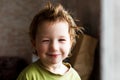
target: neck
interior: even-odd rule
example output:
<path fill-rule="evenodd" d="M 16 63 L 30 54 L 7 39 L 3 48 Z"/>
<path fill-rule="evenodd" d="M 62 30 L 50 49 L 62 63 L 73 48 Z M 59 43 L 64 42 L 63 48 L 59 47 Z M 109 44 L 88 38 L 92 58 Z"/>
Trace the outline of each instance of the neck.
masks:
<path fill-rule="evenodd" d="M 68 68 L 61 62 L 56 64 L 51 64 L 41 63 L 41 64 L 43 67 L 44 68 L 49 71 L 56 74 L 61 74 L 61 75 L 65 74 L 68 70 Z"/>

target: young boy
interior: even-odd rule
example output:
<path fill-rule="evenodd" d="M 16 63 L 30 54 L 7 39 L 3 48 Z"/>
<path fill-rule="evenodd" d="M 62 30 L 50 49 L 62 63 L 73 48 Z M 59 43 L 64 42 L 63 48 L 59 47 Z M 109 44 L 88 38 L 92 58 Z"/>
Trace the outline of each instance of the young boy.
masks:
<path fill-rule="evenodd" d="M 35 54 L 39 57 L 39 60 L 31 64 L 26 68 L 22 71 L 17 80 L 81 80 L 78 74 L 70 65 L 71 64 L 65 63 L 62 61 L 66 58 L 67 58 L 71 50 L 75 43 L 76 31 L 77 31 L 81 30 L 79 28 L 81 27 L 77 27 L 73 19 L 70 15 L 60 4 L 55 6 L 49 3 L 49 4 L 36 15 L 33 20 L 30 27 L 30 35 L 31 41 L 35 50 Z"/>

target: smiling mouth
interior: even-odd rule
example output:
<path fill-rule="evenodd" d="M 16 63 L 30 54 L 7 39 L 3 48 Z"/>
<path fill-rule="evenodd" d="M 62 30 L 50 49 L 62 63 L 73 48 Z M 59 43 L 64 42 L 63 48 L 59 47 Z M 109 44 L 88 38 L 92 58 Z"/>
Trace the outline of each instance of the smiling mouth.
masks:
<path fill-rule="evenodd" d="M 56 57 L 55 58 L 59 56 L 61 54 L 48 54 L 48 56 L 52 57 Z"/>

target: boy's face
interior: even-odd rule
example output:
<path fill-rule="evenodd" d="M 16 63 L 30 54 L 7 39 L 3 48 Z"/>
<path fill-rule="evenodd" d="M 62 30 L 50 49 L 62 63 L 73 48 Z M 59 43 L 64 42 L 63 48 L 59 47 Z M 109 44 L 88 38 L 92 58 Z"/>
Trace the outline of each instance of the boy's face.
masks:
<path fill-rule="evenodd" d="M 56 64 L 61 62 L 67 57 L 69 53 L 71 48 L 71 44 L 69 32 L 69 28 L 68 23 L 64 21 L 48 22 L 47 21 L 45 22 L 41 25 L 40 26 L 38 29 L 35 41 L 33 42 L 34 46 L 37 51 L 38 55 L 39 56 L 42 63 L 49 64 Z"/>

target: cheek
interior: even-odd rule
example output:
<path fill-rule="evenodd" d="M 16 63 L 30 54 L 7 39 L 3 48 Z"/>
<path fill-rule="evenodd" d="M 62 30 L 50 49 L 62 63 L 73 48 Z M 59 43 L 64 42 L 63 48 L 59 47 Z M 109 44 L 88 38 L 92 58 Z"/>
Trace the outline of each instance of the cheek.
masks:
<path fill-rule="evenodd" d="M 36 45 L 36 49 L 38 54 L 45 53 L 43 52 L 47 51 L 47 47 L 43 45 Z"/>
<path fill-rule="evenodd" d="M 46 50 L 46 45 L 45 45 L 41 43 L 41 39 L 37 38 L 36 37 L 35 47 L 38 53 L 43 52 Z"/>
<path fill-rule="evenodd" d="M 64 52 L 66 53 L 67 56 L 69 54 L 71 47 L 70 43 L 68 43 L 64 46 L 63 50 L 64 48 Z"/>

